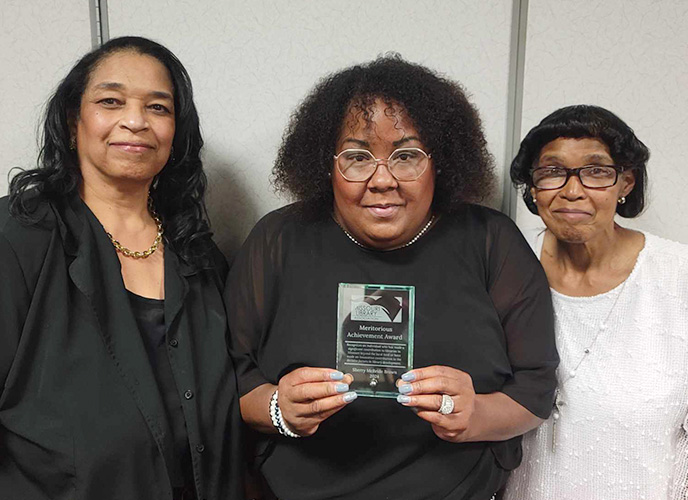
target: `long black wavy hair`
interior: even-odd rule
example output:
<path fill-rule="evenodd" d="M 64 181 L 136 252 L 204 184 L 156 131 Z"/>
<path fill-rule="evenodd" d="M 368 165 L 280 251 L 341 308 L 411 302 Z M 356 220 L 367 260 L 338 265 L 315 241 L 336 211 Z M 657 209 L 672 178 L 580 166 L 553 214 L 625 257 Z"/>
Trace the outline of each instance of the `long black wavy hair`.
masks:
<path fill-rule="evenodd" d="M 573 105 L 556 110 L 546 117 L 528 133 L 521 143 L 519 151 L 512 163 L 510 171 L 512 181 L 517 188 L 521 188 L 525 204 L 532 213 L 538 214 L 537 206 L 533 201 L 530 189 L 532 185 L 531 173 L 539 157 L 540 152 L 545 145 L 558 138 L 590 138 L 597 139 L 607 145 L 615 164 L 634 171 L 635 183 L 633 190 L 627 195 L 625 204 L 617 204 L 616 212 L 622 217 L 631 218 L 640 214 L 645 207 L 647 178 L 647 164 L 650 154 L 649 150 L 636 136 L 633 130 L 619 117 L 607 109 L 592 105 Z"/>
<path fill-rule="evenodd" d="M 399 55 L 393 54 L 380 57 L 366 64 L 356 65 L 333 74 L 320 81 L 293 114 L 284 136 L 273 171 L 273 183 L 278 192 L 284 192 L 301 202 L 303 212 L 310 217 L 326 217 L 332 210 L 334 200 L 330 175 L 337 141 L 348 111 L 354 109 L 367 119 L 372 116 L 371 109 L 377 97 L 389 105 L 398 105 L 402 107 L 418 132 L 421 140 L 431 154 L 437 172 L 433 208 L 436 212 L 452 212 L 465 202 L 480 202 L 491 194 L 494 183 L 492 157 L 488 151 L 478 112 L 469 101 L 463 88 L 457 83 L 443 77 L 423 66 L 405 61 Z"/>
<path fill-rule="evenodd" d="M 44 116 L 40 151 L 36 169 L 19 171 L 11 180 L 9 190 L 9 208 L 12 215 L 26 224 L 37 224 L 28 195 L 33 192 L 57 202 L 77 194 L 82 180 L 76 151 L 70 149 L 71 127 L 75 118 L 79 116 L 81 100 L 91 75 L 101 61 L 114 53 L 129 51 L 153 57 L 167 68 L 174 89 L 175 133 L 173 141 L 173 154 L 151 185 L 150 195 L 156 211 L 163 221 L 165 244 L 193 268 L 211 265 L 208 255 L 211 234 L 204 199 L 207 182 L 200 155 L 203 144 L 197 111 L 194 103 L 191 80 L 183 65 L 171 51 L 154 41 L 140 37 L 119 37 L 111 40 L 81 58 L 60 83 L 48 102 Z"/>

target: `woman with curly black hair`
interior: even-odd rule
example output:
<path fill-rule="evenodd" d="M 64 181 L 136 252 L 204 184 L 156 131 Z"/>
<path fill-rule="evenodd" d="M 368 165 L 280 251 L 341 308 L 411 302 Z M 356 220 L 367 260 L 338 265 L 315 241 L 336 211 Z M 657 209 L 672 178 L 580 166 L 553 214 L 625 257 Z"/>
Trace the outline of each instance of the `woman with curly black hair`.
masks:
<path fill-rule="evenodd" d="M 555 384 L 554 371 L 559 360 L 554 346 L 550 297 L 544 274 L 519 232 L 506 216 L 471 203 L 485 198 L 492 186 L 492 165 L 477 113 L 458 84 L 396 57 L 385 57 L 335 73 L 318 84 L 291 119 L 274 171 L 276 186 L 298 199 L 296 203 L 267 215 L 253 230 L 233 265 L 228 283 L 231 348 L 237 367 L 243 419 L 261 435 L 256 462 L 279 499 L 445 498 L 490 499 L 520 460 L 520 437 L 549 416 Z M 365 368 L 346 373 L 336 369 L 338 289 L 345 283 L 415 286 L 415 339 L 412 370 L 397 373 L 390 384 L 398 400 L 357 397 L 356 388 L 375 387 L 378 378 L 361 375 Z M 371 340 L 363 331 L 384 327 L 359 324 L 354 337 Z M 344 321 L 352 328 L 357 328 L 353 314 Z M 376 297 L 361 298 L 369 307 Z"/>
<path fill-rule="evenodd" d="M 211 239 L 203 198 L 206 184 L 200 157 L 202 142 L 189 76 L 179 60 L 166 48 L 145 38 L 123 37 L 112 40 L 80 59 L 58 86 L 47 106 L 38 168 L 18 173 L 11 181 L 9 197 L 0 201 L 0 378 L 4 382 L 0 402 L 0 497 L 30 499 L 201 499 L 241 498 L 237 435 L 239 419 L 234 370 L 225 346 L 226 322 L 222 296 L 228 266 Z"/>
<path fill-rule="evenodd" d="M 641 498 L 684 500 L 688 497 L 688 288 L 688 246 L 621 226 L 614 217 L 635 218 L 645 207 L 649 150 L 621 118 L 602 107 L 576 104 L 553 111 L 526 135 L 511 166 L 512 181 L 523 190 L 523 197 L 530 211 L 540 216 L 545 227 L 527 233 L 549 279 L 556 319 L 556 336 L 561 355 L 559 382 L 552 418 L 524 438 L 524 462 L 510 480 L 506 497 L 510 500 L 636 499 Z"/>

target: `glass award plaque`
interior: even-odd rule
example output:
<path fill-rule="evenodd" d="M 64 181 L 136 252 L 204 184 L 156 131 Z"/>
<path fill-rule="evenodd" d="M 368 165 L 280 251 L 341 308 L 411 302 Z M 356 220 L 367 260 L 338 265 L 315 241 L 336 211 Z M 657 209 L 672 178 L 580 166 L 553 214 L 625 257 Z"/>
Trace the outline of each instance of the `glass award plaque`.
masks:
<path fill-rule="evenodd" d="M 355 379 L 349 388 L 362 396 L 397 398 L 398 392 L 395 381 L 413 367 L 413 348 L 415 288 L 411 286 L 370 284 L 354 284 L 340 283 L 338 293 L 338 310 L 337 357 L 336 368 L 344 373 L 351 373 Z"/>

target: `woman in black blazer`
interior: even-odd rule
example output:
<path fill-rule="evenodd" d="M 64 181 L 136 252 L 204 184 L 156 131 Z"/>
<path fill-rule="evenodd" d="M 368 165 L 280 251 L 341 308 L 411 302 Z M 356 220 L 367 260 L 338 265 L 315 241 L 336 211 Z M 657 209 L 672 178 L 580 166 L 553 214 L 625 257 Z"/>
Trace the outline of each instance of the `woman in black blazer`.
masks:
<path fill-rule="evenodd" d="M 0 379 L 4 383 L 0 399 L 0 497 L 8 499 L 240 499 L 239 418 L 234 368 L 225 348 L 226 320 L 222 296 L 228 265 L 211 240 L 203 198 L 206 182 L 200 158 L 202 140 L 189 77 L 179 60 L 166 48 L 142 37 L 116 38 L 83 57 L 60 84 L 48 104 L 38 167 L 14 176 L 8 197 L 0 200 Z"/>

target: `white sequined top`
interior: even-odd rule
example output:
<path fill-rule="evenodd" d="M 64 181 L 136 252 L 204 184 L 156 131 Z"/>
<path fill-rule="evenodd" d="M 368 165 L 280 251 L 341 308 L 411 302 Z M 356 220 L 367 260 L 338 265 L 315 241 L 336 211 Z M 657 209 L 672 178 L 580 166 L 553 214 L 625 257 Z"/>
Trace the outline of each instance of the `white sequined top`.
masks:
<path fill-rule="evenodd" d="M 558 372 L 560 384 L 560 416 L 555 427 L 553 417 L 524 437 L 522 464 L 510 477 L 505 498 L 511 500 L 627 500 L 688 499 L 688 246 L 645 233 L 646 243 L 625 283 L 606 293 L 591 297 L 570 297 L 552 290 L 556 322 L 556 336 L 561 362 Z M 528 238 L 539 257 L 543 232 L 539 231 Z M 607 326 L 590 346 L 606 319 Z M 553 431 L 556 431 L 556 450 L 552 451 Z M 585 355 L 573 378 L 571 372 Z"/>

